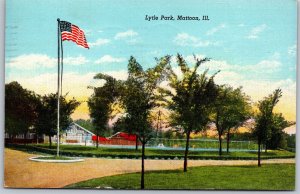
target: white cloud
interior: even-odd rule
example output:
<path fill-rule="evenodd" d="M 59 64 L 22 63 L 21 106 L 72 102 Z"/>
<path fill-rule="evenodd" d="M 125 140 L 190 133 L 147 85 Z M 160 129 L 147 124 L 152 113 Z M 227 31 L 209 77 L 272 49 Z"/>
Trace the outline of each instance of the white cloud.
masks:
<path fill-rule="evenodd" d="M 124 41 L 124 39 L 133 38 L 139 35 L 138 34 L 138 33 L 132 30 L 127 30 L 129 31 L 121 32 L 117 33 L 114 38 L 117 40 L 123 39 Z"/>
<path fill-rule="evenodd" d="M 249 39 L 257 39 L 262 32 L 266 29 L 267 25 L 263 24 L 258 26 L 257 26 L 253 28 L 252 29 L 246 38 Z"/>
<path fill-rule="evenodd" d="M 104 73 L 113 77 L 119 80 L 126 80 L 128 76 L 128 74 L 126 70 L 122 70 L 118 71 L 110 71 L 104 72 Z"/>
<path fill-rule="evenodd" d="M 72 72 L 68 73 L 64 73 L 63 80 L 63 92 L 64 94 L 68 92 L 71 97 L 80 97 L 87 96 L 87 97 L 91 95 L 93 91 L 87 88 L 89 86 L 93 86 L 97 87 L 101 86 L 106 82 L 103 80 L 97 80 L 93 77 L 98 73 L 92 72 L 84 74 Z M 9 78 L 6 82 L 8 83 L 12 81 L 16 81 L 20 83 L 23 87 L 27 89 L 32 90 L 41 95 L 52 93 L 57 93 L 57 73 L 45 73 L 36 76 L 26 77 L 19 77 Z M 117 79 L 123 80 L 127 79 L 127 71 L 123 70 L 118 71 L 113 71 L 101 72 L 109 75 Z"/>
<path fill-rule="evenodd" d="M 281 62 L 280 62 L 276 60 L 263 60 L 258 63 L 254 65 L 249 65 L 244 68 L 246 70 L 257 72 L 266 73 L 272 73 L 278 71 L 281 66 L 282 66 Z"/>
<path fill-rule="evenodd" d="M 17 57 L 13 58 L 8 62 L 7 66 L 19 69 L 32 69 L 44 67 L 45 68 L 50 68 L 55 67 L 57 63 L 57 59 L 56 58 L 52 58 L 47 55 L 43 54 L 30 54 L 26 55 L 21 55 Z"/>
<path fill-rule="evenodd" d="M 200 70 L 207 69 L 207 68 L 211 71 L 217 71 L 219 70 L 227 72 L 229 71 L 231 72 L 235 72 L 239 74 L 244 74 L 248 75 L 250 74 L 255 76 L 257 74 L 270 74 L 279 71 L 282 66 L 282 64 L 279 60 L 275 60 L 279 58 L 276 52 L 269 60 L 263 60 L 255 64 L 243 65 L 230 64 L 226 61 L 222 60 L 211 60 L 202 64 L 200 67 Z M 196 62 L 193 55 L 189 55 L 187 56 L 183 56 L 187 63 L 191 66 L 193 66 Z M 171 59 L 171 63 L 173 66 L 177 64 L 175 55 Z M 201 54 L 196 54 L 197 59 L 202 59 L 206 56 Z"/>
<path fill-rule="evenodd" d="M 52 68 L 57 66 L 57 58 L 54 58 L 47 55 L 41 54 L 30 54 L 26 55 L 21 55 L 11 59 L 6 66 L 18 69 L 29 70 L 43 68 Z M 65 57 L 64 60 L 64 64 L 67 65 L 79 65 L 87 63 L 89 61 L 83 56 L 80 55 L 76 57 Z"/>
<path fill-rule="evenodd" d="M 273 60 L 280 60 L 281 56 L 282 55 L 278 52 L 274 52 L 273 55 L 271 55 L 270 59 Z"/>
<path fill-rule="evenodd" d="M 92 35 L 92 30 L 86 29 L 87 30 L 83 30 L 85 35 L 88 36 Z"/>
<path fill-rule="evenodd" d="M 126 60 L 125 58 L 121 58 L 113 57 L 110 55 L 105 55 L 99 59 L 95 61 L 96 64 L 100 64 L 113 63 L 118 63 L 126 61 Z"/>
<path fill-rule="evenodd" d="M 206 47 L 212 45 L 217 45 L 217 43 L 216 42 L 212 42 L 207 40 L 202 40 L 194 36 L 190 35 L 186 33 L 181 33 L 177 34 L 173 41 L 176 44 L 180 46 L 184 46 L 201 47 Z"/>
<path fill-rule="evenodd" d="M 64 64 L 69 65 L 76 65 L 74 66 L 79 65 L 85 64 L 89 62 L 84 56 L 80 55 L 77 57 L 68 57 L 64 58 Z"/>
<path fill-rule="evenodd" d="M 110 40 L 108 39 L 100 39 L 102 38 L 98 39 L 94 42 L 89 43 L 90 48 L 91 47 L 98 46 L 102 46 L 110 43 Z"/>
<path fill-rule="evenodd" d="M 212 60 L 202 65 L 203 68 L 208 68 L 211 70 L 231 71 L 238 72 L 236 73 L 255 76 L 257 74 L 264 74 L 264 75 L 273 73 L 279 71 L 282 66 L 281 62 L 276 60 L 263 60 L 255 64 L 247 65 L 240 65 L 230 64 L 225 61 Z"/>
<path fill-rule="evenodd" d="M 220 25 L 213 28 L 208 31 L 207 31 L 206 35 L 212 35 L 221 30 L 222 29 L 226 28 L 226 24 L 220 24 Z"/>
<path fill-rule="evenodd" d="M 196 53 L 194 57 L 194 55 L 189 55 L 185 57 L 186 62 L 191 64 L 195 64 L 196 60 L 195 62 L 195 57 L 198 59 L 204 59 L 205 57 L 205 55 L 197 54 Z"/>
<path fill-rule="evenodd" d="M 288 50 L 288 55 L 291 56 L 295 56 L 296 54 L 296 47 L 297 49 L 296 45 L 297 44 L 294 45 L 289 47 Z"/>
<path fill-rule="evenodd" d="M 12 79 L 8 80 L 8 82 L 13 81 L 18 81 L 24 88 L 35 91 L 37 93 L 42 95 L 50 93 L 55 93 L 57 90 L 57 73 L 44 73 L 46 74 L 41 74 L 36 76 L 26 77 L 15 77 Z M 72 96 L 79 96 L 83 94 L 82 92 L 83 90 L 85 95 L 91 94 L 86 89 L 95 74 L 95 73 L 84 74 L 72 73 L 64 73 L 63 80 L 63 93 L 70 92 L 71 97 Z"/>

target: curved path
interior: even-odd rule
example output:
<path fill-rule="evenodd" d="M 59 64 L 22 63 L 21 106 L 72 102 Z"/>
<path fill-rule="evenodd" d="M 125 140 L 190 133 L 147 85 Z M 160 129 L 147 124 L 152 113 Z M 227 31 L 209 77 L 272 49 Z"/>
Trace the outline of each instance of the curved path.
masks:
<path fill-rule="evenodd" d="M 68 163 L 45 163 L 29 161 L 28 158 L 35 155 L 19 151 L 9 149 L 5 148 L 4 163 L 5 163 L 4 170 L 5 174 L 4 181 L 4 187 L 19 188 L 60 188 L 70 184 L 94 178 L 133 172 L 139 172 L 141 164 L 140 160 L 132 159 L 104 159 L 88 158 L 83 162 L 67 164 Z M 147 170 L 178 169 L 183 167 L 183 160 L 145 160 L 145 169 Z M 224 161 L 216 160 L 191 160 L 187 162 L 189 167 L 194 166 L 221 165 L 256 165 L 258 161 L 242 160 L 228 160 Z M 295 159 L 274 159 L 272 160 L 266 160 L 262 161 L 263 164 L 268 163 L 295 163 Z"/>

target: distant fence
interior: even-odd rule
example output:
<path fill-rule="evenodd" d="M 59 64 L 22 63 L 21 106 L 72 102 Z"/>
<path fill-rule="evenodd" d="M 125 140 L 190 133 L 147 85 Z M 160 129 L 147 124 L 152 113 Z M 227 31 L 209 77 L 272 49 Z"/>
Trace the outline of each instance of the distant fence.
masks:
<path fill-rule="evenodd" d="M 175 139 L 157 138 L 153 138 L 148 142 L 146 146 L 149 147 L 174 148 L 175 149 L 185 148 L 186 143 L 186 139 Z M 206 150 L 204 149 L 211 150 L 217 150 L 219 147 L 219 141 L 215 139 L 190 139 L 190 142 L 189 147 L 193 149 L 197 149 Z M 253 150 L 253 151 L 258 149 L 258 144 L 253 141 L 230 141 L 229 144 L 230 149 L 239 150 Z M 227 143 L 224 139 L 222 142 L 222 148 L 226 150 L 227 144 Z M 264 150 L 264 147 L 262 147 L 262 150 Z"/>
<path fill-rule="evenodd" d="M 32 143 L 30 144 L 39 143 L 44 143 L 44 139 L 40 138 L 38 140 L 36 139 L 27 139 L 13 138 L 14 139 L 9 138 L 5 138 L 5 143 L 7 144 L 11 143 L 16 144 L 22 144 L 29 143 L 27 144 Z"/>
<path fill-rule="evenodd" d="M 35 133 L 27 133 L 25 138 L 24 134 L 14 135 L 16 136 L 11 136 L 7 133 L 5 133 L 5 143 L 13 143 L 17 144 L 32 143 L 43 143 L 44 141 L 44 139 L 40 136 L 39 136 L 37 141 L 37 137 Z"/>

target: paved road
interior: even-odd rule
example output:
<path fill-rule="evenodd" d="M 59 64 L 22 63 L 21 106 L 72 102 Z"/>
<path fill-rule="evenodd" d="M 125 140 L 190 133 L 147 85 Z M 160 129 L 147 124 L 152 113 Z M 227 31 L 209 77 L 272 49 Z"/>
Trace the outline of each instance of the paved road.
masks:
<path fill-rule="evenodd" d="M 19 151 L 9 149 L 5 149 L 5 168 L 4 187 L 21 188 L 60 188 L 70 184 L 94 178 L 126 173 L 135 172 L 139 172 L 141 163 L 140 160 L 132 159 L 105 159 L 87 158 L 84 162 L 67 164 L 65 163 L 45 163 L 29 161 L 28 158 L 35 155 Z M 177 169 L 182 168 L 184 162 L 180 160 L 145 160 L 145 169 L 148 170 Z M 187 162 L 189 167 L 194 166 L 223 165 L 256 165 L 257 161 L 239 160 L 228 160 L 224 161 L 212 160 L 191 160 Z M 261 163 L 295 163 L 295 159 L 278 159 L 274 160 L 266 160 Z"/>

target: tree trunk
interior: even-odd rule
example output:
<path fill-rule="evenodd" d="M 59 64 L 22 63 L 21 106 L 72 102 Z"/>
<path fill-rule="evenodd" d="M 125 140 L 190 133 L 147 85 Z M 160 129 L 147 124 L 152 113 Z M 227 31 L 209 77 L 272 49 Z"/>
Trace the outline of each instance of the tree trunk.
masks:
<path fill-rule="evenodd" d="M 38 142 L 39 138 L 38 139 L 39 135 L 38 137 L 38 132 L 36 132 L 36 144 L 40 143 Z"/>
<path fill-rule="evenodd" d="M 189 145 L 190 135 L 190 131 L 189 129 L 187 133 L 186 136 L 187 134 L 186 141 L 186 146 L 184 158 L 184 172 L 187 172 L 187 160 Z"/>
<path fill-rule="evenodd" d="M 24 132 L 24 145 L 28 144 L 27 143 L 27 138 L 26 135 L 27 137 L 27 132 Z"/>
<path fill-rule="evenodd" d="M 229 148 L 230 138 L 230 129 L 228 129 L 227 138 L 227 151 L 226 149 L 228 155 L 229 152 Z"/>
<path fill-rule="evenodd" d="M 222 135 L 220 131 L 219 133 L 219 156 L 223 155 L 222 154 L 222 139 L 221 135 Z"/>
<path fill-rule="evenodd" d="M 265 145 L 265 153 L 267 153 L 267 142 Z"/>
<path fill-rule="evenodd" d="M 98 150 L 99 144 L 99 136 L 97 131 L 96 138 L 96 147 Z"/>
<path fill-rule="evenodd" d="M 144 166 L 145 152 L 145 140 L 143 137 L 142 148 L 142 162 L 141 177 L 141 189 L 144 189 Z"/>
<path fill-rule="evenodd" d="M 137 152 L 138 148 L 138 135 L 136 135 L 136 143 L 135 141 L 136 145 L 135 149 Z"/>
<path fill-rule="evenodd" d="M 258 167 L 261 167 L 261 160 L 260 162 L 261 158 L 261 143 L 259 140 L 258 145 Z"/>
<path fill-rule="evenodd" d="M 52 146 L 51 134 L 50 136 L 49 134 L 49 148 L 53 147 Z"/>

